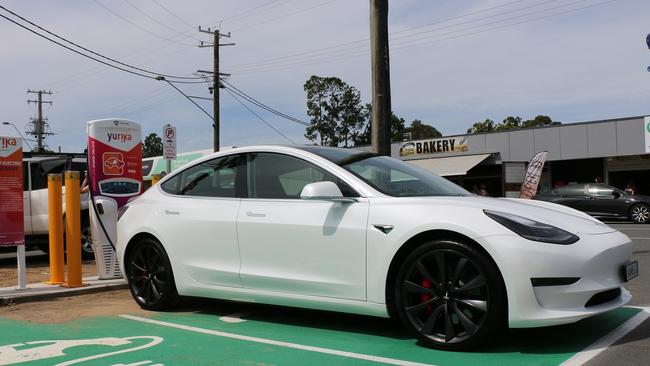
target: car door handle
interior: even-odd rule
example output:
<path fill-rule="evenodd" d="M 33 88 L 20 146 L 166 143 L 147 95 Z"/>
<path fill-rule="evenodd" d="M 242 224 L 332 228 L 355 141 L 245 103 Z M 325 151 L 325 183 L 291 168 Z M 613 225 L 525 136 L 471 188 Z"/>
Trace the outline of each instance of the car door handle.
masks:
<path fill-rule="evenodd" d="M 246 214 L 249 217 L 266 217 L 266 214 L 262 213 L 257 213 L 249 211 L 247 211 Z"/>
<path fill-rule="evenodd" d="M 179 215 L 180 213 L 181 212 L 177 211 L 164 210 L 164 213 L 168 215 Z"/>

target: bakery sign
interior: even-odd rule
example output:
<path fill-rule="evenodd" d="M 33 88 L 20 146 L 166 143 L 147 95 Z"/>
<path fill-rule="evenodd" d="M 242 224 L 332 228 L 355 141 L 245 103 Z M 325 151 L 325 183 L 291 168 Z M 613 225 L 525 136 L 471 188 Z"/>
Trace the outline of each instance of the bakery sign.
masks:
<path fill-rule="evenodd" d="M 434 139 L 411 141 L 404 142 L 400 145 L 399 154 L 400 157 L 405 157 L 443 153 L 451 153 L 464 152 L 468 150 L 468 144 L 466 135 L 460 137 L 438 138 Z"/>

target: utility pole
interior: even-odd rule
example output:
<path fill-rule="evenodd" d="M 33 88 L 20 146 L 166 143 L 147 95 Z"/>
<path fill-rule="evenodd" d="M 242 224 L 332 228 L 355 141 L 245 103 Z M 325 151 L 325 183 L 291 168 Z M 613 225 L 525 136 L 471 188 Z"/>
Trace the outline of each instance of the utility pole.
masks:
<path fill-rule="evenodd" d="M 213 151 L 215 152 L 219 151 L 220 143 L 220 90 L 221 84 L 219 80 L 221 76 L 230 76 L 219 72 L 219 47 L 234 45 L 234 43 L 220 44 L 219 42 L 222 37 L 230 38 L 230 33 L 226 34 L 220 33 L 220 30 L 202 29 L 199 25 L 199 31 L 203 33 L 208 33 L 213 35 L 213 39 L 212 44 L 207 44 L 201 41 L 199 47 L 213 47 L 213 72 L 198 70 L 199 73 L 213 74 L 213 85 L 211 88 L 211 92 L 213 95 Z"/>
<path fill-rule="evenodd" d="M 37 106 L 38 115 L 36 119 L 33 119 L 31 125 L 33 125 L 31 131 L 26 131 L 27 133 L 32 135 L 37 138 L 37 152 L 41 152 L 44 150 L 43 145 L 43 141 L 46 135 L 52 135 L 52 133 L 48 131 L 49 126 L 46 120 L 43 116 L 42 104 L 48 104 L 52 105 L 52 101 L 47 101 L 43 100 L 43 94 L 50 95 L 53 93 L 51 91 L 39 90 L 38 91 L 28 90 L 27 93 L 30 94 L 38 94 L 37 100 L 27 100 L 28 104 L 34 103 L 38 105 Z"/>
<path fill-rule="evenodd" d="M 391 104 L 389 58 L 388 25 L 388 0 L 370 0 L 370 20 L 371 42 L 372 86 L 372 119 L 371 140 L 373 151 L 379 154 L 390 156 L 391 152 L 390 130 Z"/>

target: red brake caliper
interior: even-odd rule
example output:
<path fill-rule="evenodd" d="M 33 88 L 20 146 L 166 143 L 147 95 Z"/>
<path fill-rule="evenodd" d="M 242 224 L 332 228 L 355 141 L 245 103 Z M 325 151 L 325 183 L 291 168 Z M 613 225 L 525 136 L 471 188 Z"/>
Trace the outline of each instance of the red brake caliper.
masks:
<path fill-rule="evenodd" d="M 425 302 L 431 300 L 432 298 L 431 294 L 426 293 L 422 293 L 421 292 L 420 297 L 421 302 Z M 432 286 L 431 282 L 427 278 L 423 278 L 421 281 L 421 285 L 426 288 L 432 288 Z M 425 311 L 428 316 L 432 313 L 433 309 L 432 305 L 428 305 L 426 311 Z"/>

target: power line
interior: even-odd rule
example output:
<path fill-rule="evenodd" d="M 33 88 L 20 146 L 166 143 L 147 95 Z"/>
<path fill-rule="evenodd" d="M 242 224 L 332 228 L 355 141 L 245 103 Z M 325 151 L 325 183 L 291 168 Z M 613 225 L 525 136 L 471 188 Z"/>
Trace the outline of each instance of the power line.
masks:
<path fill-rule="evenodd" d="M 126 3 L 132 7 L 141 14 L 152 21 L 169 30 L 175 33 L 194 39 L 198 41 L 198 39 L 190 36 L 186 36 L 186 35 L 171 27 L 155 18 L 151 16 L 135 5 L 129 0 L 124 0 Z"/>
<path fill-rule="evenodd" d="M 391 41 L 410 38 L 417 35 L 436 32 L 442 30 L 476 22 L 487 19 L 544 5 L 559 0 L 548 0 L 543 2 L 523 7 L 502 12 L 479 18 L 432 29 L 412 34 L 395 37 L 391 37 Z M 403 41 L 406 43 L 428 38 L 432 38 L 464 31 L 484 26 L 498 23 L 514 19 L 521 17 L 544 12 L 573 5 L 577 3 L 588 1 L 589 0 L 579 0 L 574 2 L 558 6 L 518 15 L 513 17 L 502 19 L 489 23 L 480 24 L 475 26 L 430 36 L 426 37 L 422 37 Z M 363 53 L 357 55 L 363 55 L 369 47 L 365 44 L 354 46 L 351 45 L 360 42 L 349 42 L 350 46 L 337 51 L 332 51 L 340 55 L 332 55 L 331 52 L 327 52 L 327 59 L 331 59 L 359 52 L 357 49 L 365 49 Z M 450 20 L 466 17 L 462 15 L 454 17 L 401 31 L 393 34 L 401 33 L 446 22 Z M 322 51 L 299 58 L 305 58 L 302 60 L 297 60 L 293 62 L 303 62 L 312 61 L 309 59 L 315 59 L 322 60 Z M 258 63 L 258 66 L 269 66 L 273 64 L 282 64 L 286 62 L 277 61 L 276 62 Z M 507 4 L 517 3 L 523 0 L 518 0 Z M 479 13 L 483 11 L 468 13 L 467 15 Z M 247 69 L 255 69 L 256 67 L 252 66 Z M 496 7 L 492 7 L 484 10 L 490 10 Z"/>
<path fill-rule="evenodd" d="M 168 8 L 163 5 L 158 1 L 156 0 L 151 0 L 166 12 L 174 17 L 183 23 L 187 25 L 191 28 L 194 29 L 195 27 L 196 26 L 192 24 L 184 20 L 184 19 L 168 9 Z"/>
<path fill-rule="evenodd" d="M 156 37 L 167 41 L 173 43 L 175 43 L 187 46 L 193 46 L 193 45 L 177 41 L 172 39 L 168 37 L 162 36 L 147 29 L 143 27 L 123 16 L 111 9 L 106 6 L 97 0 L 92 0 L 97 4 L 115 16 L 135 27 L 144 32 Z M 183 34 L 185 38 L 191 38 L 190 36 Z"/>
<path fill-rule="evenodd" d="M 1 17 L 22 28 L 47 40 L 82 56 L 90 59 L 105 65 L 128 73 L 147 78 L 152 79 L 156 79 L 156 77 L 131 70 L 118 66 L 114 65 L 102 60 L 86 54 L 70 47 L 55 40 L 37 32 L 11 19 L 4 15 L 0 14 L 0 18 Z M 204 83 L 204 81 L 173 81 L 179 83 Z"/>
<path fill-rule="evenodd" d="M 273 0 L 263 4 L 249 9 L 244 11 L 221 19 L 217 22 L 212 25 L 215 26 L 222 22 L 233 22 L 241 20 L 261 12 L 268 11 L 268 10 L 287 3 L 294 0 Z"/>
<path fill-rule="evenodd" d="M 199 105 L 192 99 L 177 87 L 173 83 L 161 76 L 154 78 L 157 80 L 166 82 L 175 89 L 187 99 L 197 107 L 204 113 L 212 120 L 214 121 L 214 117 L 211 115 Z"/>
<path fill-rule="evenodd" d="M 261 121 L 276 132 L 277 133 L 293 144 L 297 144 L 295 142 L 276 128 L 256 113 L 250 108 L 246 105 L 234 94 L 227 88 L 226 87 L 226 92 L 228 93 L 238 102 L 251 113 L 255 116 Z"/>
<path fill-rule="evenodd" d="M 227 81 L 223 79 L 221 79 L 225 89 L 230 89 L 230 90 L 251 103 L 257 106 L 281 117 L 293 122 L 300 124 L 304 126 L 310 126 L 311 124 L 303 121 L 297 118 L 290 116 L 271 107 L 261 102 L 242 91 Z"/>
<path fill-rule="evenodd" d="M 141 68 L 131 65 L 125 63 L 107 56 L 101 54 L 78 44 L 54 33 L 29 20 L 12 11 L 1 5 L 0 4 L 0 9 L 2 9 L 18 18 L 39 29 L 55 37 L 72 45 L 99 57 L 109 60 L 120 65 L 124 66 L 140 71 L 156 75 L 159 75 L 171 78 L 178 79 L 187 79 L 192 80 L 201 79 L 198 77 L 188 77 L 169 75 Z"/>
<path fill-rule="evenodd" d="M 528 13 L 513 17 L 452 31 L 405 41 L 395 46 L 391 47 L 391 50 L 398 50 L 418 46 L 474 35 L 508 27 L 519 25 L 547 18 L 566 14 L 589 8 L 606 4 L 618 0 L 609 0 L 563 11 L 532 18 L 526 19 L 522 21 L 498 26 L 467 33 L 461 33 L 473 29 L 480 28 L 489 25 L 496 24 L 523 17 L 577 4 L 589 0 L 579 0 L 571 3 Z M 280 67 L 265 67 L 262 65 L 259 67 L 251 67 L 240 72 L 239 75 L 271 71 L 275 71 L 291 69 L 298 67 L 309 66 L 325 63 L 344 60 L 367 55 L 368 50 L 351 52 L 345 51 L 341 54 L 332 56 L 306 59 L 278 65 Z M 448 37 L 440 38 L 422 42 L 421 41 L 442 36 L 445 35 L 454 35 Z"/>
<path fill-rule="evenodd" d="M 266 20 L 267 21 L 260 22 L 247 26 L 233 30 L 235 32 L 245 30 L 259 26 L 265 24 L 281 19 L 301 13 L 332 3 L 339 0 L 330 0 L 325 2 L 324 2 L 314 6 L 300 10 L 295 11 L 287 14 Z"/>
<path fill-rule="evenodd" d="M 255 62 L 240 64 L 237 66 L 245 66 L 256 65 L 267 62 L 295 57 L 313 53 L 318 54 L 337 48 L 354 44 L 364 43 L 369 41 L 369 37 L 357 40 L 343 43 L 326 47 L 308 51 L 301 52 L 283 56 L 276 57 Z M 457 16 L 441 19 L 434 22 L 390 33 L 393 35 L 406 32 L 417 29 L 447 22 L 453 20 L 462 18 L 507 6 L 524 1 L 530 1 L 528 0 L 515 0 L 507 3 L 486 8 Z"/>

